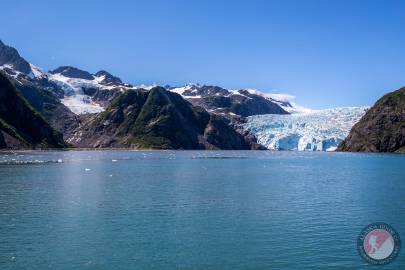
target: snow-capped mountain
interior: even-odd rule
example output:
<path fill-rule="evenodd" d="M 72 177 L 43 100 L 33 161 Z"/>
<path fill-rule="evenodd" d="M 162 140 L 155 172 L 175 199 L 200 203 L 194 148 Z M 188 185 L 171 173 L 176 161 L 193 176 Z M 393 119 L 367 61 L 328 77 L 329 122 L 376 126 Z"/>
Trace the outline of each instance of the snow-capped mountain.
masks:
<path fill-rule="evenodd" d="M 229 125 L 245 136 L 257 136 L 258 142 L 270 149 L 285 150 L 333 150 L 347 135 L 352 126 L 358 121 L 365 112 L 366 108 L 341 108 L 325 110 L 313 110 L 296 105 L 293 95 L 266 93 L 253 89 L 243 89 L 233 90 L 215 86 L 195 84 L 188 84 L 181 87 L 175 87 L 165 86 L 165 91 L 169 91 L 180 95 L 195 107 L 201 107 L 210 113 L 224 117 Z M 113 99 L 130 90 L 149 91 L 157 85 L 141 85 L 135 86 L 122 82 L 121 79 L 103 70 L 93 73 L 69 66 L 62 66 L 46 73 L 20 56 L 17 50 L 4 44 L 0 40 L 0 70 L 11 79 L 27 100 L 51 123 L 53 127 L 60 131 L 68 138 L 79 129 L 88 114 L 100 113 L 110 106 Z"/>
<path fill-rule="evenodd" d="M 19 55 L 18 51 L 14 48 L 6 45 L 0 40 L 0 66 L 2 66 L 2 70 L 4 68 L 13 70 L 27 74 L 29 74 L 31 71 L 29 63 L 23 58 Z"/>
<path fill-rule="evenodd" d="M 176 88 L 169 88 L 170 91 L 175 92 L 179 94 L 193 104 L 197 106 L 200 106 L 213 113 L 228 116 L 240 116 L 244 117 L 253 115 L 268 114 L 289 114 L 287 108 L 292 108 L 293 106 L 288 102 L 280 100 L 276 100 L 257 91 L 253 92 L 249 90 L 242 89 L 238 90 L 230 90 L 217 86 L 193 84 L 189 84 L 185 86 Z"/>
<path fill-rule="evenodd" d="M 107 99 L 112 97 L 118 92 L 122 92 L 126 90 L 135 88 L 131 85 L 122 83 L 120 79 L 103 70 L 93 74 L 87 72 L 70 66 L 63 66 L 49 72 L 44 72 L 39 68 L 31 64 L 30 63 L 31 71 L 28 76 L 32 80 L 39 80 L 46 81 L 63 91 L 63 95 L 60 100 L 66 106 L 75 114 L 98 113 L 104 110 L 103 102 L 92 97 L 101 91 L 106 91 L 111 93 L 107 97 Z"/>
<path fill-rule="evenodd" d="M 246 89 L 250 94 L 257 95 L 261 96 L 277 104 L 285 110 L 290 113 L 308 113 L 312 111 L 313 110 L 299 105 L 295 102 L 295 96 L 289 94 L 273 93 L 265 93 L 255 89 Z"/>
<path fill-rule="evenodd" d="M 32 83 L 38 87 L 42 87 L 57 95 L 61 102 L 71 110 L 74 114 L 98 113 L 104 110 L 105 107 L 109 105 L 110 101 L 120 93 L 130 89 L 144 89 L 149 90 L 156 85 L 151 86 L 143 85 L 135 86 L 121 82 L 121 79 L 103 70 L 92 74 L 86 71 L 70 66 L 62 66 L 54 70 L 46 72 L 28 62 L 18 54 L 18 51 L 13 48 L 0 43 L 0 68 L 10 77 L 11 77 L 21 84 Z M 286 96 L 265 94 L 255 90 L 230 90 L 215 86 L 193 84 L 189 84 L 182 87 L 170 87 L 168 85 L 165 89 L 179 94 L 194 105 L 202 107 L 212 113 L 223 115 L 227 117 L 240 116 L 244 117 L 252 115 L 275 113 L 276 114 L 287 114 L 291 111 L 295 111 L 296 106 L 287 100 L 283 99 Z M 276 97 L 284 97 L 279 99 Z"/>
<path fill-rule="evenodd" d="M 339 143 L 345 139 L 353 125 L 358 122 L 368 109 L 367 107 L 348 107 L 346 108 L 339 108 L 320 110 L 314 110 L 303 113 L 297 113 L 286 115 L 275 115 L 275 114 L 251 116 L 247 118 L 247 123 L 244 124 L 244 128 L 248 130 L 255 135 L 259 143 L 265 146 L 269 149 L 278 150 L 318 151 L 331 151 L 335 150 Z"/>
<path fill-rule="evenodd" d="M 101 102 L 95 98 L 92 97 L 101 91 L 106 91 L 112 93 L 122 92 L 133 88 L 131 85 L 122 83 L 120 79 L 105 71 L 100 71 L 94 74 L 89 73 L 73 67 L 66 66 L 60 67 L 43 75 L 47 77 L 49 81 L 59 86 L 63 90 L 64 95 L 61 101 L 64 105 L 71 109 L 74 113 L 78 114 L 93 113 L 98 113 L 104 110 Z M 108 95 L 108 98 L 110 98 L 115 95 Z"/>

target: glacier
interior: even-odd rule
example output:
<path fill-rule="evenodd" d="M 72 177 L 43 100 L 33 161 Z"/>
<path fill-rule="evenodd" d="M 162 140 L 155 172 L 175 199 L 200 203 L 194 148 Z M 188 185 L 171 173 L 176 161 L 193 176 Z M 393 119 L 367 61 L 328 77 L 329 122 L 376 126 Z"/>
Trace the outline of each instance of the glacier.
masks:
<path fill-rule="evenodd" d="M 69 78 L 57 73 L 58 74 L 46 74 L 50 80 L 59 86 L 65 93 L 65 97 L 61 101 L 64 105 L 68 107 L 72 112 L 79 115 L 89 113 L 98 113 L 104 111 L 103 107 L 92 100 L 89 96 L 84 94 L 83 89 L 89 88 L 89 89 L 93 88 L 96 89 L 101 88 L 112 89 L 112 87 L 103 85 L 99 83 L 103 78 L 96 77 L 92 80 L 83 79 L 77 78 Z"/>
<path fill-rule="evenodd" d="M 243 127 L 248 130 L 257 137 L 258 142 L 269 149 L 276 150 L 313 151 L 334 151 L 338 145 L 349 133 L 353 125 L 357 123 L 369 107 L 345 107 L 343 108 L 338 108 L 319 110 L 313 110 L 301 113 L 295 113 L 287 115 L 278 115 L 274 114 L 250 116 L 247 120 Z"/>

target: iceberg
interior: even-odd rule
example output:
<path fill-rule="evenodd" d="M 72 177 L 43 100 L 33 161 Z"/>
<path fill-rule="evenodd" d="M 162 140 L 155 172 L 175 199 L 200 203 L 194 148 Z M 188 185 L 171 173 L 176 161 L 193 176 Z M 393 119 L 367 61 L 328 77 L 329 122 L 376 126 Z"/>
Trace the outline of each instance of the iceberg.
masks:
<path fill-rule="evenodd" d="M 319 110 L 311 110 L 306 112 L 283 115 L 270 114 L 266 115 L 258 115 L 247 117 L 247 122 L 242 126 L 257 137 L 259 143 L 272 150 L 320 151 L 334 151 L 338 145 L 349 133 L 353 125 L 357 123 L 369 107 L 346 107 L 344 108 L 338 108 Z"/>

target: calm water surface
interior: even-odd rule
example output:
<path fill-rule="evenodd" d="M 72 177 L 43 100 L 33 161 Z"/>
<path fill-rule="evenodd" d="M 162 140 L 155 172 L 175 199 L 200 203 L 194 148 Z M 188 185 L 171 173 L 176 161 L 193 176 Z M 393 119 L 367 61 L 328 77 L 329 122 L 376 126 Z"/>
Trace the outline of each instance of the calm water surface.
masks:
<path fill-rule="evenodd" d="M 356 251 L 356 239 L 361 229 L 370 223 L 379 221 L 391 224 L 405 240 L 405 156 L 401 155 L 234 151 L 223 152 L 173 151 L 142 152 L 136 151 L 70 151 L 66 152 L 24 152 L 0 154 L 0 269 L 222 269 L 405 269 L 405 248 L 394 262 L 384 267 L 372 267 L 363 262 Z"/>

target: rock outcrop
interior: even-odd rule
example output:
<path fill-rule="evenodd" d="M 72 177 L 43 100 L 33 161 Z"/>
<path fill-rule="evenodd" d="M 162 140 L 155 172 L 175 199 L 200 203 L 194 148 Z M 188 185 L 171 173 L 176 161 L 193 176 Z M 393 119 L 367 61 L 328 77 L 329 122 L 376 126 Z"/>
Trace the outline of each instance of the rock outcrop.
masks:
<path fill-rule="evenodd" d="M 14 48 L 6 45 L 0 40 L 0 66 L 5 65 L 7 65 L 11 68 L 18 71 L 23 73 L 28 74 L 31 72 L 31 68 L 29 63 L 23 58 L 19 55 L 18 51 Z"/>
<path fill-rule="evenodd" d="M 53 129 L 45 120 L 25 99 L 21 94 L 13 85 L 6 76 L 0 73 L 0 147 L 17 149 L 28 148 L 61 148 L 66 146 L 63 140 L 62 134 Z"/>
<path fill-rule="evenodd" d="M 387 94 L 386 94 L 375 103 L 373 107 L 371 107 L 358 123 L 354 125 L 346 139 L 338 146 L 338 151 L 365 152 L 405 152 L 405 87 L 398 90 Z"/>

